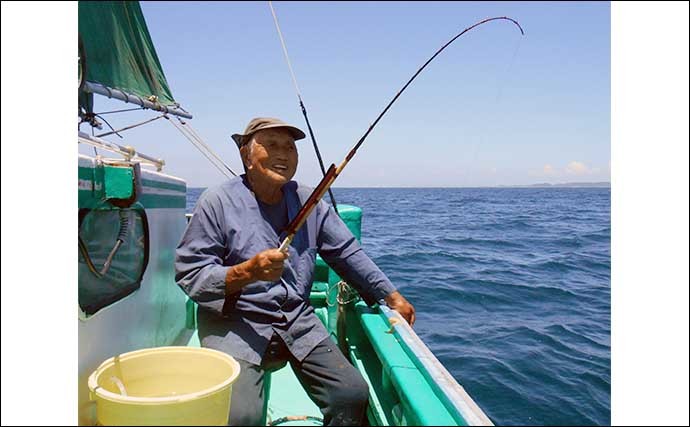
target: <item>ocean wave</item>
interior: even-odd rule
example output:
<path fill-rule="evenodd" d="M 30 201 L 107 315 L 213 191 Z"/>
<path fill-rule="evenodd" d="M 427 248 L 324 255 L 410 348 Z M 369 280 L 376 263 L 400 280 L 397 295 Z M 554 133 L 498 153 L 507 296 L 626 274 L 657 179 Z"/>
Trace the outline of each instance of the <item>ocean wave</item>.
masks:
<path fill-rule="evenodd" d="M 409 251 L 397 253 L 390 253 L 374 257 L 374 261 L 378 264 L 389 264 L 397 266 L 404 264 L 421 267 L 432 265 L 449 261 L 453 263 L 481 263 L 481 261 L 474 257 L 461 255 L 457 253 L 448 251 L 436 251 L 432 252 L 419 250 L 421 251 Z"/>
<path fill-rule="evenodd" d="M 475 247 L 485 247 L 491 249 L 499 249 L 506 248 L 523 249 L 527 247 L 518 241 L 514 241 L 501 239 L 477 238 L 469 237 L 457 237 L 448 236 L 442 237 L 433 243 L 440 245 L 466 246 Z"/>
<path fill-rule="evenodd" d="M 355 204 L 363 209 L 362 247 L 394 284 L 415 306 L 418 315 L 415 329 L 444 365 L 495 423 L 501 425 L 606 425 L 610 423 L 610 293 L 610 189 L 333 189 L 339 204 Z M 194 204 L 190 199 L 191 187 L 188 196 L 188 211 Z"/>

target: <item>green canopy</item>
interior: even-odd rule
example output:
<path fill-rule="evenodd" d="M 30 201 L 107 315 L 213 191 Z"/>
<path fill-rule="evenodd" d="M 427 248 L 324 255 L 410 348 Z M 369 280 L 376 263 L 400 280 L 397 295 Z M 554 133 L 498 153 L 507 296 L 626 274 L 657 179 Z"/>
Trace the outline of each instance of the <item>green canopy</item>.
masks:
<path fill-rule="evenodd" d="M 79 35 L 83 45 L 86 62 L 86 80 L 148 99 L 152 96 L 157 97 L 157 102 L 163 105 L 170 105 L 175 103 L 148 31 L 139 3 L 134 1 L 79 1 Z"/>

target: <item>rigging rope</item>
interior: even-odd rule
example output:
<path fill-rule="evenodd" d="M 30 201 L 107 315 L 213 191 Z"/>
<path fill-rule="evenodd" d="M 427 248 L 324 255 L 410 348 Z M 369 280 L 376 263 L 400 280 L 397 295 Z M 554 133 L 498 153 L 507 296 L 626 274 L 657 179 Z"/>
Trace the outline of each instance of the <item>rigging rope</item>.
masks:
<path fill-rule="evenodd" d="M 192 129 L 185 123 L 180 120 L 181 124 L 178 124 L 165 115 L 165 118 L 184 136 L 206 157 L 209 162 L 228 178 L 233 178 L 227 173 L 229 172 L 234 176 L 238 175 L 228 166 L 200 139 L 196 138 L 189 129 Z M 202 150 L 203 145 L 208 151 Z"/>
<path fill-rule="evenodd" d="M 143 107 L 138 107 L 136 108 L 127 109 L 115 110 L 110 111 L 95 113 L 99 115 L 118 113 L 141 110 L 145 110 L 147 108 Z"/>
<path fill-rule="evenodd" d="M 114 129 L 109 123 L 109 122 L 102 117 L 101 118 L 97 113 L 94 113 L 90 114 L 92 119 L 95 121 L 95 117 L 100 117 L 108 126 L 114 132 L 110 132 L 115 134 L 118 136 L 123 139 L 123 137 L 117 133 Z M 93 131 L 93 127 L 97 127 L 101 130 L 101 126 L 96 126 L 92 125 L 92 131 Z M 89 113 L 87 113 L 87 116 L 89 116 Z M 93 136 L 93 132 L 92 133 Z"/>
<path fill-rule="evenodd" d="M 359 293 L 355 290 L 354 290 L 346 281 L 342 280 L 331 286 L 327 289 L 327 298 L 326 302 L 327 306 L 332 307 L 337 304 L 342 305 L 347 305 L 359 299 Z M 330 295 L 334 288 L 337 288 L 336 299 L 335 297 L 336 303 L 332 303 L 329 300 Z"/>
<path fill-rule="evenodd" d="M 177 117 L 180 122 L 180 126 L 173 121 L 164 113 L 156 117 L 116 130 L 99 114 L 104 114 L 117 113 L 129 111 L 142 110 L 147 108 L 132 108 L 134 109 L 115 110 L 102 113 L 93 113 L 91 117 L 99 117 L 110 127 L 111 131 L 94 136 L 94 125 L 91 130 L 92 136 L 103 137 L 115 134 L 121 138 L 123 138 L 118 132 L 132 129 L 152 122 L 161 118 L 164 118 L 169 121 L 205 156 L 210 163 L 220 170 L 226 177 L 230 178 L 237 175 L 203 140 L 199 134 L 186 122 L 182 120 L 179 116 Z M 94 150 L 97 156 L 98 154 L 94 146 Z"/>
<path fill-rule="evenodd" d="M 226 166 L 225 170 L 220 164 L 218 164 L 223 162 L 221 161 L 214 156 L 209 152 L 204 149 L 200 143 L 182 124 L 178 124 L 168 118 L 168 119 L 178 131 L 192 143 L 210 163 L 214 166 L 223 174 L 228 178 L 232 178 L 227 172 L 228 169 L 233 175 L 235 173 Z"/>
<path fill-rule="evenodd" d="M 116 130 L 114 130 L 107 121 L 101 117 L 107 125 L 111 127 L 112 131 L 96 135 L 96 137 L 102 137 L 107 136 L 112 134 L 116 134 L 122 138 L 122 136 L 118 133 L 123 131 L 132 129 L 137 127 L 154 121 L 164 117 L 165 113 L 161 115 L 148 120 L 135 124 Z M 99 116 L 100 112 L 95 116 Z"/>
<path fill-rule="evenodd" d="M 191 136 L 195 138 L 197 142 L 203 146 L 216 160 L 218 162 L 234 176 L 238 176 L 222 159 L 222 158 L 213 151 L 209 145 L 205 143 L 201 137 L 189 123 L 181 118 L 182 117 L 177 116 L 178 120 L 183 127 Z"/>

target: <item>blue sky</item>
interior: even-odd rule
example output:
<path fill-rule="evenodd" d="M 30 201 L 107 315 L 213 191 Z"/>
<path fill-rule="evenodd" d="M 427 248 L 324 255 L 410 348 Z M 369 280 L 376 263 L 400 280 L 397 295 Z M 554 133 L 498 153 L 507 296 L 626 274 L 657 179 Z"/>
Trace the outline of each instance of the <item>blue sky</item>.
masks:
<path fill-rule="evenodd" d="M 467 33 L 436 58 L 391 108 L 336 182 L 334 186 L 482 186 L 544 182 L 610 181 L 610 3 L 458 3 L 450 2 L 366 3 L 273 2 L 300 87 L 325 163 L 339 163 L 377 115 L 422 63 L 455 34 L 479 20 L 494 16 L 509 16 L 519 21 L 526 33 L 524 37 L 507 21 L 490 22 Z M 195 115 L 191 126 L 237 171 L 242 170 L 236 148 L 230 144 L 229 134 L 243 130 L 249 120 L 257 115 L 278 117 L 306 129 L 267 2 L 237 3 L 141 2 L 154 44 L 176 100 Z M 136 147 L 141 152 L 166 159 L 166 172 L 185 178 L 190 186 L 210 186 L 225 179 L 205 158 L 167 122 L 159 121 L 111 140 Z M 312 186 L 319 182 L 320 173 L 310 140 L 300 142 L 300 164 L 296 179 Z M 141 114 L 105 116 L 115 127 L 142 120 Z M 123 106 L 97 97 L 97 112 Z M 80 152 L 93 153 L 92 148 L 80 147 Z"/>
<path fill-rule="evenodd" d="M 496 182 L 533 182 L 529 172 L 549 164 L 559 172 L 574 160 L 590 168 L 609 168 L 608 3 L 545 4 L 404 4 L 396 6 L 337 5 L 332 13 L 326 5 L 280 4 L 275 4 L 318 136 L 329 161 L 339 161 L 402 83 L 441 44 L 472 21 L 495 13 L 515 16 L 528 32 L 512 64 L 515 33 L 494 22 L 460 39 L 422 75 L 385 118 L 336 184 L 361 181 L 370 186 L 383 181 L 363 167 L 379 161 L 388 176 L 395 173 L 412 182 L 433 176 L 433 168 L 459 167 L 478 141 L 476 167 L 497 168 Z M 613 117 L 612 242 L 612 424 L 688 425 L 688 374 L 688 142 L 688 2 L 617 2 L 613 3 Z M 76 161 L 73 151 L 77 4 L 2 2 L 2 234 L 2 255 L 4 283 L 26 283 L 27 271 L 44 270 L 60 280 L 35 280 L 42 297 L 32 302 L 33 311 L 50 313 L 51 329 L 68 332 L 27 339 L 26 328 L 45 328 L 41 316 L 28 316 L 16 302 L 26 298 L 24 286 L 5 286 L 2 290 L 3 387 L 15 392 L 3 401 L 2 424 L 22 424 L 30 410 L 35 424 L 75 423 L 77 408 L 76 392 L 41 402 L 45 410 L 36 412 L 32 401 L 20 398 L 35 392 L 35 385 L 21 374 L 29 370 L 54 384 L 77 384 L 74 369 L 54 369 L 54 365 L 71 366 L 78 356 L 72 291 L 65 292 L 77 278 L 75 250 L 52 250 L 36 262 L 36 239 L 26 235 L 41 232 L 41 242 L 71 242 L 78 229 L 74 220 Z M 236 151 L 228 146 L 228 134 L 242 128 L 252 114 L 264 109 L 300 124 L 301 119 L 266 4 L 143 5 L 175 95 L 196 114 L 195 127 L 237 168 Z M 124 142 L 168 160 L 166 171 L 184 176 L 191 184 L 206 185 L 223 179 L 168 125 L 154 123 L 154 131 L 134 131 Z M 374 158 L 378 146 L 393 146 L 400 129 L 413 128 L 416 141 L 426 147 L 411 154 L 401 149 L 381 158 Z M 317 181 L 312 153 L 305 146 L 301 175 L 309 183 Z M 153 12 L 170 21 L 180 7 L 189 22 L 166 26 L 149 15 Z M 274 91 L 271 105 L 249 96 L 245 85 L 258 94 L 263 86 Z M 469 173 L 452 177 L 455 185 L 464 185 L 466 177 L 491 184 L 488 175 Z M 505 54 L 482 60 L 491 39 Z M 496 126 L 511 132 L 508 138 L 493 138 Z M 433 118 L 440 113 L 456 115 L 450 124 Z M 51 364 L 45 364 L 45 347 L 61 349 L 51 355 Z M 247 54 L 250 41 L 255 47 L 242 63 L 231 55 Z M 640 388 L 672 392 L 651 394 L 636 393 Z M 317 6 L 320 19 L 307 19 Z M 414 6 L 417 22 L 406 16 Z M 453 129 L 455 133 L 435 133 L 438 128 Z M 417 157 L 413 168 L 401 162 Z M 209 65 L 227 63 L 220 71 Z M 257 20 L 249 26 L 240 17 Z M 231 11 L 216 17 L 222 7 Z M 23 328 L 14 327 L 20 317 Z M 234 39 L 224 34 L 235 30 Z M 346 72 L 333 72 L 340 65 Z"/>

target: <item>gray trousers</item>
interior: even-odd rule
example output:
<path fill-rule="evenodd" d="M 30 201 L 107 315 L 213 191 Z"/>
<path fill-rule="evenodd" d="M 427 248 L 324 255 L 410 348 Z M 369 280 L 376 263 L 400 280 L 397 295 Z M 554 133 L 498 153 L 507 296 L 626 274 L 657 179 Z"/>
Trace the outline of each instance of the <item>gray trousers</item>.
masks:
<path fill-rule="evenodd" d="M 260 366 L 239 359 L 241 374 L 233 385 L 229 425 L 257 426 L 261 424 L 263 411 L 266 397 L 264 391 L 264 378 L 266 370 L 274 370 L 289 362 L 298 379 L 310 397 L 320 409 L 323 415 L 324 425 L 330 426 L 353 425 L 363 425 L 368 402 L 368 385 L 357 370 L 349 362 L 330 338 L 324 339 L 301 363 L 291 355 L 278 335 L 274 334 Z"/>

